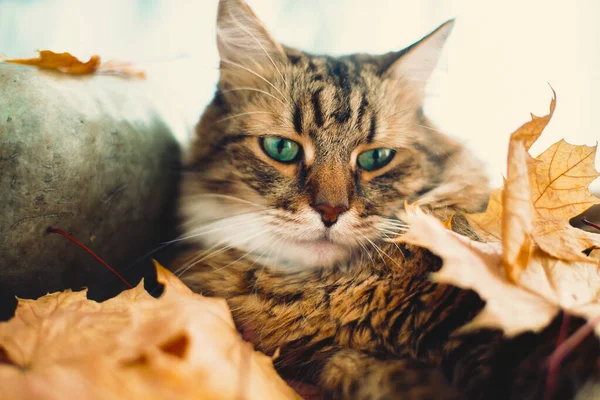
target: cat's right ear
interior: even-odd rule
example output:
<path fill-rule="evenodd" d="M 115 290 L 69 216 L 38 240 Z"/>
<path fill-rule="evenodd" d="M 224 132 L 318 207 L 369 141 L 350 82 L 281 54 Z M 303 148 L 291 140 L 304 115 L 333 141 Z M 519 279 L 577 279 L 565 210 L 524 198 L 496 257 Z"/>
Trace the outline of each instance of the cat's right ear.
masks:
<path fill-rule="evenodd" d="M 249 6 L 242 0 L 220 0 L 218 8 L 217 27 L 217 42 L 222 68 L 235 70 L 239 73 L 250 70 L 257 73 L 269 68 L 277 68 L 275 64 L 287 59 L 282 46 L 271 36 Z"/>
<path fill-rule="evenodd" d="M 409 84 L 417 95 L 422 99 L 425 95 L 425 87 L 428 80 L 435 68 L 437 64 L 443 47 L 454 26 L 454 20 L 450 20 L 440 26 L 435 30 L 420 40 L 407 48 L 399 52 L 388 54 L 394 54 L 398 59 L 389 66 L 383 76 L 386 78 L 394 80 L 398 79 Z"/>

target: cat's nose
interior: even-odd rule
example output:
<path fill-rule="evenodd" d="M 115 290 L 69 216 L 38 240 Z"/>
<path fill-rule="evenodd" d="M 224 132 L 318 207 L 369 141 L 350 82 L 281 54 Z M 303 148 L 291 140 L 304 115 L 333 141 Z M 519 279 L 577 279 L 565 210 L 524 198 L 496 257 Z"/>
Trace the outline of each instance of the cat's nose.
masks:
<path fill-rule="evenodd" d="M 344 212 L 348 211 L 348 207 L 344 206 L 333 206 L 329 204 L 318 204 L 313 206 L 314 209 L 321 214 L 322 221 L 326 227 L 331 227 L 337 220 L 339 215 Z"/>

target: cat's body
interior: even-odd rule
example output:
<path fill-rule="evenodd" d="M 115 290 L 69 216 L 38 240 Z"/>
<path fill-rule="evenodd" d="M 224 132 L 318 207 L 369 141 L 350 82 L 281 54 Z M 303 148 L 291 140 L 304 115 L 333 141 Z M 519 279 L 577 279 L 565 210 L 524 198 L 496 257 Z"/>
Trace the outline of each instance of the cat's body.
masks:
<path fill-rule="evenodd" d="M 532 369 L 532 385 L 527 385 L 507 372 L 507 368 L 527 368 L 530 354 L 545 355 L 550 349 L 524 351 L 517 344 L 513 355 L 501 355 L 506 342 L 497 331 L 458 335 L 455 331 L 476 314 L 483 304 L 475 293 L 429 281 L 428 274 L 440 267 L 440 260 L 425 250 L 387 242 L 407 228 L 398 217 L 405 203 L 417 201 L 441 219 L 456 211 L 476 211 L 486 204 L 487 183 L 480 164 L 461 145 L 438 132 L 422 112 L 425 83 L 437 61 L 438 54 L 452 26 L 448 23 L 408 49 L 379 56 L 357 55 L 337 58 L 311 55 L 281 46 L 274 41 L 242 0 L 220 0 L 218 23 L 221 73 L 217 94 L 199 122 L 183 185 L 181 209 L 191 240 L 197 239 L 195 248 L 173 266 L 194 291 L 227 299 L 238 327 L 248 333 L 257 348 L 271 355 L 279 348 L 278 368 L 315 383 L 337 398 L 391 399 L 494 398 L 536 398 L 543 392 L 544 364 Z M 559 382 L 557 394 L 572 393 L 577 383 L 569 376 Z M 599 346 L 592 342 L 585 367 L 594 362 Z M 574 378 L 586 379 L 593 371 L 579 369 Z"/>

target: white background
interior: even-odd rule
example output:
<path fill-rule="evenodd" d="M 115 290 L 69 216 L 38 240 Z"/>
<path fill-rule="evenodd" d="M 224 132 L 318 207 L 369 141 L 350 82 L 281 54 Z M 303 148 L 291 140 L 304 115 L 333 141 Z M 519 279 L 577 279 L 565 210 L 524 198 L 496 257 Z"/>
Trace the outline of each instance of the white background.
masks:
<path fill-rule="evenodd" d="M 446 49 L 441 66 L 430 85 L 426 111 L 443 130 L 463 141 L 486 162 L 493 182 L 499 186 L 505 168 L 506 146 L 509 134 L 529 118 L 529 112 L 541 115 L 547 112 L 551 94 L 548 82 L 558 93 L 558 106 L 554 119 L 534 151 L 538 152 L 565 136 L 570 143 L 594 145 L 600 136 L 596 117 L 600 112 L 600 0 L 506 0 L 502 1 L 470 0 L 248 0 L 256 12 L 275 36 L 284 43 L 314 52 L 342 53 L 355 52 L 384 52 L 405 47 L 451 17 L 457 17 L 457 24 Z M 30 57 L 38 49 L 69 51 L 83 58 L 95 53 L 107 59 L 134 61 L 149 74 L 150 83 L 159 87 L 179 136 L 184 139 L 214 92 L 218 62 L 215 43 L 215 26 L 216 0 L 0 0 L 0 52 L 10 57 Z M 600 191 L 600 180 L 593 187 Z"/>

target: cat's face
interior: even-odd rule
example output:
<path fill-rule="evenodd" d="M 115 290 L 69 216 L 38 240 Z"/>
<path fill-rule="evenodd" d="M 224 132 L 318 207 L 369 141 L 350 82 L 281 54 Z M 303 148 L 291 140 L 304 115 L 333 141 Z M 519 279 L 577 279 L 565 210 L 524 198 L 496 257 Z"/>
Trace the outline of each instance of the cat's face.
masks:
<path fill-rule="evenodd" d="M 327 266 L 343 261 L 364 249 L 403 232 L 404 226 L 396 217 L 406 202 L 418 201 L 441 216 L 453 209 L 477 209 L 485 201 L 486 181 L 480 167 L 460 145 L 438 132 L 422 114 L 425 81 L 431 73 L 452 24 L 447 23 L 407 50 L 378 56 L 358 55 L 337 58 L 310 55 L 281 46 L 267 32 L 246 4 L 240 0 L 220 0 L 218 21 L 218 44 L 221 57 L 221 75 L 216 96 L 197 125 L 197 135 L 191 151 L 183 186 L 182 209 L 188 235 L 214 250 L 237 248 L 263 264 L 285 267 Z"/>

